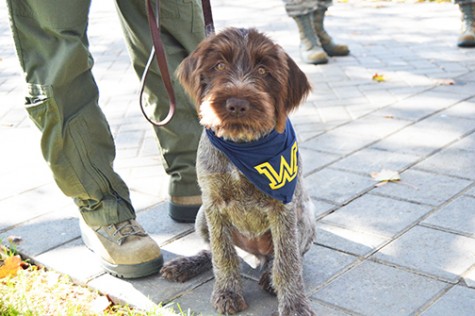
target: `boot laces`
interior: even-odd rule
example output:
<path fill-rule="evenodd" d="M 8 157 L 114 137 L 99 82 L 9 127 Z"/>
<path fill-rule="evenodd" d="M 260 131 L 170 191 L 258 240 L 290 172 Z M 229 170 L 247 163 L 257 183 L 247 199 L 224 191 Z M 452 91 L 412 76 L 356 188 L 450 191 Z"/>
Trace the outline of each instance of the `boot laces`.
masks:
<path fill-rule="evenodd" d="M 112 236 L 115 241 L 120 245 L 124 242 L 126 238 L 133 236 L 145 236 L 147 235 L 141 226 L 137 225 L 130 221 L 126 221 L 116 224 L 112 224 L 107 227 L 109 232 L 112 232 Z"/>

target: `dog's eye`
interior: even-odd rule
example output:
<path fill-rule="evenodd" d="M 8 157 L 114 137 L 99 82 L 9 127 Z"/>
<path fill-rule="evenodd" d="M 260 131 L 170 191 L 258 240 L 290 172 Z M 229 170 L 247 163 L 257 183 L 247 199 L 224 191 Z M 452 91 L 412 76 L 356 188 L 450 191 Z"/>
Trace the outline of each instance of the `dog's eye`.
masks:
<path fill-rule="evenodd" d="M 221 62 L 222 63 L 218 63 L 215 67 L 215 68 L 217 71 L 221 71 L 225 70 L 226 66 L 225 64 Z"/>
<path fill-rule="evenodd" d="M 267 70 L 263 67 L 259 67 L 257 70 L 258 74 L 263 76 L 264 75 L 268 74 L 267 73 Z"/>

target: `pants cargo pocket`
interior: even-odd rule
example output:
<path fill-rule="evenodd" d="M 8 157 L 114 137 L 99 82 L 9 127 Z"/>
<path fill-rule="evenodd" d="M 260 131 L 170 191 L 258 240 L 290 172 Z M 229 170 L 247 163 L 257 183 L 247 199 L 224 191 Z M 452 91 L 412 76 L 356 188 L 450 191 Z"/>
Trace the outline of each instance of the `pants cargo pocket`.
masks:
<path fill-rule="evenodd" d="M 25 105 L 30 118 L 41 131 L 43 132 L 47 129 L 48 125 L 55 125 L 60 123 L 60 117 L 55 105 L 51 105 L 50 102 L 53 101 L 53 95 L 51 86 L 40 85 L 32 84 L 28 84 L 28 93 Z"/>
<path fill-rule="evenodd" d="M 42 134 L 41 139 L 41 147 L 42 153 L 49 166 L 54 174 L 54 178 L 61 190 L 68 196 L 73 197 L 85 190 L 78 180 L 68 159 L 64 154 L 65 146 L 65 141 L 63 135 L 63 118 L 57 105 L 54 98 L 52 87 L 43 85 L 29 84 L 28 89 L 28 93 L 25 106 L 30 118 L 40 130 Z"/>

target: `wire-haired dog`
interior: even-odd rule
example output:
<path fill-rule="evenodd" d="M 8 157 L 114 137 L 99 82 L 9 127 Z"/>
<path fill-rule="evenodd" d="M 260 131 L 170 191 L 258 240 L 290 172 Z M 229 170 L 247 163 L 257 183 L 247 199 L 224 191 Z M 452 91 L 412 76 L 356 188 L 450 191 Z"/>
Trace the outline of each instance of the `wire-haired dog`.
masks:
<path fill-rule="evenodd" d="M 205 128 L 198 151 L 197 164 L 198 180 L 202 190 L 203 203 L 196 220 L 196 229 L 210 245 L 211 251 L 203 251 L 192 257 L 178 258 L 166 263 L 160 272 L 167 279 L 183 282 L 212 267 L 215 275 L 215 284 L 211 299 L 213 306 L 222 314 L 234 314 L 247 308 L 240 279 L 239 260 L 235 250 L 235 245 L 260 258 L 264 268 L 259 284 L 266 290 L 277 295 L 280 315 L 314 315 L 304 291 L 302 272 L 302 256 L 310 247 L 315 235 L 315 224 L 312 204 L 304 190 L 295 135 L 287 115 L 297 107 L 310 91 L 309 80 L 282 48 L 254 29 L 229 28 L 203 41 L 190 56 L 185 59 L 178 69 L 179 80 L 196 103 L 201 123 Z"/>

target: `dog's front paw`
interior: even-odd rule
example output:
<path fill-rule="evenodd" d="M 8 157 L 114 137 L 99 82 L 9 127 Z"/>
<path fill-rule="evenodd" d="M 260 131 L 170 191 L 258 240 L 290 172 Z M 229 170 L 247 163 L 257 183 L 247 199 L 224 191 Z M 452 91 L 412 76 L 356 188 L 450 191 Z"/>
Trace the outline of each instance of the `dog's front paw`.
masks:
<path fill-rule="evenodd" d="M 164 264 L 160 271 L 161 275 L 166 279 L 170 281 L 180 282 L 184 282 L 212 268 L 211 257 L 210 252 L 205 250 L 201 252 L 194 256 L 177 258 L 167 262 Z"/>
<path fill-rule="evenodd" d="M 242 295 L 237 293 L 233 291 L 217 291 L 213 293 L 212 302 L 213 306 L 219 313 L 224 314 L 235 314 L 248 308 L 248 306 L 244 299 Z"/>
<path fill-rule="evenodd" d="M 184 282 L 193 277 L 189 275 L 189 270 L 187 270 L 188 262 L 187 258 L 180 258 L 165 263 L 161 269 L 160 274 L 166 279 L 170 281 L 180 282 Z"/>
<path fill-rule="evenodd" d="M 309 305 L 305 304 L 298 304 L 300 305 L 287 306 L 283 307 L 279 312 L 279 316 L 313 316 L 317 315 L 313 311 Z"/>

